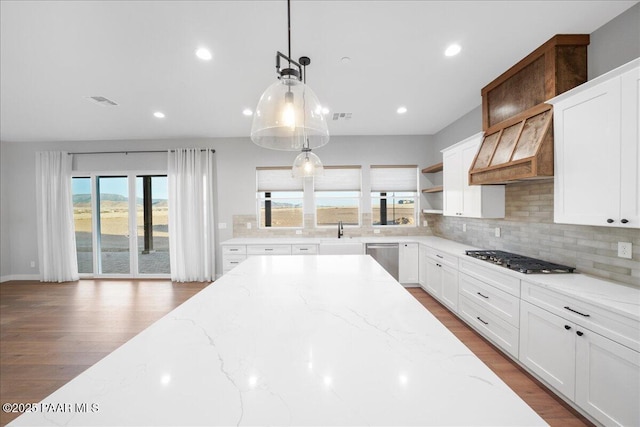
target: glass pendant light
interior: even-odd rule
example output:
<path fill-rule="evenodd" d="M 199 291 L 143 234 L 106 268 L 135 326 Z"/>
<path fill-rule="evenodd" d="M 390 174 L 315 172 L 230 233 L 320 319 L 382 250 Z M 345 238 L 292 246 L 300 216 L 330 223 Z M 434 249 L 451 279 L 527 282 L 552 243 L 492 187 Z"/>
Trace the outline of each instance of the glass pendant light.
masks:
<path fill-rule="evenodd" d="M 310 149 L 321 147 L 329 142 L 329 134 L 326 120 L 322 112 L 323 108 L 314 92 L 306 84 L 306 65 L 310 65 L 310 58 L 301 56 L 299 63 L 291 59 L 290 16 L 290 0 L 287 1 L 288 9 L 289 51 L 287 56 L 277 51 L 276 58 L 276 69 L 278 73 L 278 80 L 266 89 L 260 99 L 254 115 L 251 133 L 251 138 L 254 143 L 262 147 L 276 150 L 299 151 L 306 147 Z M 289 67 L 281 69 L 280 64 L 281 58 L 287 61 Z M 305 70 L 303 83 L 303 65 Z"/>
<path fill-rule="evenodd" d="M 323 174 L 324 170 L 322 163 L 317 155 L 312 152 L 310 148 L 303 148 L 300 154 L 295 158 L 292 169 L 292 174 L 294 178 L 303 177 L 311 177 Z"/>

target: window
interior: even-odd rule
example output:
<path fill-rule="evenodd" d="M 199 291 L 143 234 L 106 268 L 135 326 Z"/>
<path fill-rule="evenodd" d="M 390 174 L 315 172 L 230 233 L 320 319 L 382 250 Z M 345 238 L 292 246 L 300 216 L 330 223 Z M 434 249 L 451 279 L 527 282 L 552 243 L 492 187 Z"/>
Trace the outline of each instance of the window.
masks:
<path fill-rule="evenodd" d="M 376 226 L 416 226 L 418 178 L 418 170 L 416 164 L 407 166 L 371 166 L 372 224 Z"/>
<path fill-rule="evenodd" d="M 316 211 L 316 222 L 317 226 L 330 226 L 337 225 L 341 220 L 344 225 L 358 226 L 360 222 L 361 170 L 360 166 L 325 166 L 323 175 L 314 178 L 314 191 Z"/>
<path fill-rule="evenodd" d="M 136 210 L 138 261 L 138 272 L 142 274 L 170 274 L 168 231 L 168 185 L 167 176 L 138 175 L 136 179 Z"/>
<path fill-rule="evenodd" d="M 265 167 L 256 169 L 257 183 L 258 223 L 260 228 L 283 227 L 303 227 L 303 178 L 292 178 L 291 167 Z"/>

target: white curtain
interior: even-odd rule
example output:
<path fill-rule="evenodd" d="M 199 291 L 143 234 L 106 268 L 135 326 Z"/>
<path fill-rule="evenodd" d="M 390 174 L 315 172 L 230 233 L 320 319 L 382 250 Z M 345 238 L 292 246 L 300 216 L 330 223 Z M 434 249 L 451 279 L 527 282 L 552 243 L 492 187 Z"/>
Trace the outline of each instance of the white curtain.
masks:
<path fill-rule="evenodd" d="M 38 248 L 40 271 L 40 280 L 44 282 L 57 282 L 74 281 L 79 279 L 76 252 L 73 213 L 71 183 L 72 157 L 65 152 L 36 152 L 36 180 Z"/>
<path fill-rule="evenodd" d="M 212 150 L 189 149 L 177 149 L 169 152 L 168 159 L 169 211 L 169 240 L 171 279 L 178 282 L 197 281 L 212 281 L 215 277 L 215 254 L 213 200 L 214 186 L 214 154 Z"/>

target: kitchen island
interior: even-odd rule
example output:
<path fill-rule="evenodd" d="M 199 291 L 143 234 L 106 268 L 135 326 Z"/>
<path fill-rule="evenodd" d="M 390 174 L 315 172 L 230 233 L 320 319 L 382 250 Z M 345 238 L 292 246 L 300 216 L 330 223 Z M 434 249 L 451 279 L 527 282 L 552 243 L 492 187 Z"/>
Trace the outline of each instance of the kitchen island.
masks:
<path fill-rule="evenodd" d="M 545 425 L 544 421 L 377 263 L 364 255 L 326 256 L 259 256 L 250 258 L 38 404 L 34 413 L 27 413 L 13 421 L 13 426 L 42 425 L 377 425 Z"/>

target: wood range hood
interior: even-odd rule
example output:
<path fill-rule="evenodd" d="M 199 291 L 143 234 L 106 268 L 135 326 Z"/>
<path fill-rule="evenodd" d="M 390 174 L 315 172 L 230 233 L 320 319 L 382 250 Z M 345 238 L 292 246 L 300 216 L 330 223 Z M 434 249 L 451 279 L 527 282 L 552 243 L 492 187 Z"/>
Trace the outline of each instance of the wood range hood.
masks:
<path fill-rule="evenodd" d="M 553 109 L 545 101 L 587 81 L 587 47 L 590 35 L 556 35 L 482 89 L 482 114 L 484 138 L 469 171 L 469 185 L 492 184 L 504 184 L 523 180 L 552 178 L 554 173 L 553 156 Z"/>

